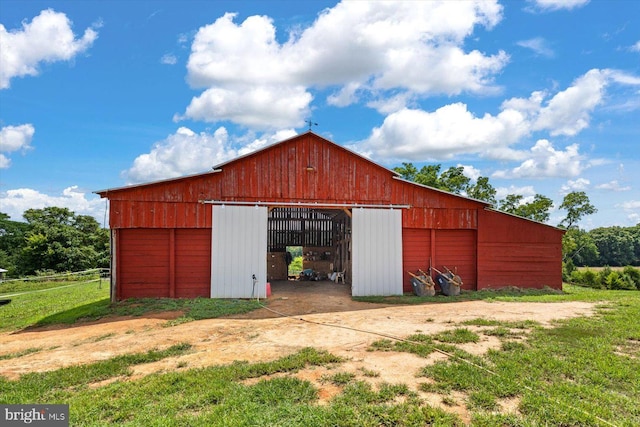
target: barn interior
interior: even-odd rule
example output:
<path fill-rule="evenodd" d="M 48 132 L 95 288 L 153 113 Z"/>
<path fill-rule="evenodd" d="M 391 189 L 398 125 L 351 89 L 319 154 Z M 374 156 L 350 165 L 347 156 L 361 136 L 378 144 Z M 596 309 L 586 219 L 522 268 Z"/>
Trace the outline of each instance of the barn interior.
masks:
<path fill-rule="evenodd" d="M 316 286 L 323 283 L 329 286 L 336 283 L 344 284 L 350 287 L 351 279 L 351 211 L 347 209 L 339 209 L 296 207 L 270 207 L 268 215 L 268 227 L 267 277 L 271 285 L 272 292 L 277 293 L 279 288 L 289 287 L 293 284 L 303 286 L 312 284 Z M 303 259 L 301 271 L 289 271 L 289 263 L 293 258 L 287 254 L 287 247 L 301 247 Z"/>

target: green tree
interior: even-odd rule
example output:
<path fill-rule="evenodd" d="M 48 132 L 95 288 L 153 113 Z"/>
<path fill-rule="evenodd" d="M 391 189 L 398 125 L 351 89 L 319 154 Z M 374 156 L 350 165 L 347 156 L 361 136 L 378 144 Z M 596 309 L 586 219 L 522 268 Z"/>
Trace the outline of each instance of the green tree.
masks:
<path fill-rule="evenodd" d="M 540 222 L 546 222 L 549 218 L 550 214 L 550 210 L 553 205 L 552 200 L 545 196 L 540 194 L 535 194 L 533 201 L 526 203 L 523 202 L 524 196 L 520 195 L 508 194 L 498 205 L 498 210 Z"/>
<path fill-rule="evenodd" d="M 490 203 L 491 205 L 495 206 L 497 202 L 496 197 L 496 190 L 489 182 L 489 178 L 482 176 L 477 179 L 475 184 L 469 186 L 467 190 L 467 195 L 472 198 Z"/>
<path fill-rule="evenodd" d="M 416 182 L 416 178 L 418 174 L 418 169 L 411 163 L 403 162 L 401 166 L 393 168 L 393 170 L 399 174 L 404 179 L 410 181 Z"/>
<path fill-rule="evenodd" d="M 576 228 L 568 229 L 563 238 L 562 244 L 563 250 L 563 258 L 566 262 L 570 261 L 577 266 L 593 266 L 598 265 L 599 255 L 598 249 L 590 234 L 587 232 Z"/>
<path fill-rule="evenodd" d="M 640 243 L 637 236 L 634 232 L 634 228 L 617 227 L 611 227 L 597 228 L 590 231 L 590 235 L 598 249 L 600 255 L 598 265 L 618 266 L 633 265 L 637 265 L 640 261 L 637 256 L 635 250 Z"/>
<path fill-rule="evenodd" d="M 560 209 L 565 209 L 567 212 L 567 216 L 561 221 L 560 225 L 564 225 L 568 229 L 573 227 L 585 216 L 593 214 L 597 212 L 597 209 L 591 204 L 589 199 L 585 192 L 581 191 L 575 192 L 576 191 L 566 194 L 561 205 L 560 204 Z"/>
<path fill-rule="evenodd" d="M 466 193 L 471 181 L 468 177 L 463 174 L 465 168 L 461 166 L 455 167 L 452 166 L 441 174 L 439 178 L 440 188 L 453 193 L 458 194 Z"/>
<path fill-rule="evenodd" d="M 49 207 L 42 209 L 28 209 L 23 215 L 30 228 L 26 235 L 26 241 L 19 254 L 17 265 L 20 274 L 32 274 L 40 270 L 67 271 L 76 271 L 90 268 L 107 266 L 109 258 L 109 246 L 108 231 L 100 228 L 99 224 L 93 217 L 75 214 L 67 208 L 53 207 Z"/>
<path fill-rule="evenodd" d="M 8 275 L 12 276 L 16 274 L 16 268 L 18 256 L 25 244 L 25 236 L 29 228 L 28 223 L 14 221 L 10 220 L 10 216 L 4 213 L 0 213 L 0 268 L 8 269 Z"/>

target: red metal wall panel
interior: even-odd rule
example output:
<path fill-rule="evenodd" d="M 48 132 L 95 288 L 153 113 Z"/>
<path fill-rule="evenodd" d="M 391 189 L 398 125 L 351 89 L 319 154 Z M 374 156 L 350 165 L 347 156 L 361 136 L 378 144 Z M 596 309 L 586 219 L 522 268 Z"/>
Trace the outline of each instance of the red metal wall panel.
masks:
<path fill-rule="evenodd" d="M 552 227 L 493 211 L 480 211 L 479 216 L 478 243 L 478 289 L 487 288 L 497 288 L 509 286 L 541 288 L 545 286 L 557 289 L 562 289 L 562 237 L 563 231 Z"/>
<path fill-rule="evenodd" d="M 412 292 L 412 287 L 410 281 L 411 277 L 407 272 L 409 271 L 417 275 L 418 268 L 428 273 L 429 261 L 431 257 L 431 230 L 427 229 L 403 228 L 402 232 L 403 250 L 403 292 Z"/>
<path fill-rule="evenodd" d="M 170 231 L 166 229 L 124 229 L 119 231 L 118 238 L 119 257 L 117 264 L 118 289 L 122 292 L 116 297 L 120 299 L 146 297 L 168 297 L 170 277 L 169 272 L 169 239 Z"/>
<path fill-rule="evenodd" d="M 177 229 L 175 232 L 175 296 L 179 298 L 210 297 L 211 284 L 211 229 Z"/>
<path fill-rule="evenodd" d="M 433 255 L 433 266 L 442 272 L 446 272 L 445 266 L 451 270 L 456 272 L 463 280 L 463 285 L 462 289 L 475 290 L 477 286 L 476 234 L 476 230 L 435 230 L 435 252 Z"/>
<path fill-rule="evenodd" d="M 157 229 L 122 229 L 118 231 L 118 256 L 117 269 L 118 299 L 149 297 L 179 297 L 191 298 L 201 296 L 207 298 L 210 294 L 211 235 L 211 229 Z"/>

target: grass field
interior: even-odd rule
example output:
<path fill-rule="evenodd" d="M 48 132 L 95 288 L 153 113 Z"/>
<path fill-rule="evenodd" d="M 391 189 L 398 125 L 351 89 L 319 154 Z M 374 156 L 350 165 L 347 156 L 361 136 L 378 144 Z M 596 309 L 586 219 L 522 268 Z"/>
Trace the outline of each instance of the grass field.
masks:
<path fill-rule="evenodd" d="M 436 334 L 407 334 L 404 341 L 380 340 L 371 345 L 371 351 L 410 352 L 425 358 L 435 352 L 450 355 L 435 364 L 424 364 L 419 374 L 425 378 L 422 392 L 439 394 L 443 402 L 458 403 L 462 394 L 473 426 L 635 426 L 640 424 L 640 292 L 598 290 L 567 286 L 564 293 L 493 292 L 484 296 L 485 300 L 528 301 L 551 303 L 565 301 L 589 301 L 599 303 L 596 316 L 559 321 L 551 328 L 542 328 L 534 320 L 526 322 L 502 322 L 479 318 L 457 324 L 449 332 Z M 101 362 L 24 375 L 15 382 L 0 378 L 0 403 L 48 402 L 70 404 L 71 425 L 94 426 L 116 424 L 136 426 L 263 426 L 422 426 L 426 425 L 459 426 L 464 424 L 456 414 L 430 406 L 404 384 L 384 384 L 376 388 L 339 370 L 344 360 L 324 351 L 308 348 L 278 360 L 252 364 L 239 362 L 228 365 L 153 374 L 128 381 L 132 366 L 190 352 L 190 344 L 179 344 L 164 350 L 124 355 Z M 62 289 L 14 297 L 18 300 L 29 295 L 33 306 L 39 298 L 50 300 L 40 306 L 51 310 L 43 315 L 29 314 L 29 320 L 13 320 L 11 328 L 22 327 L 47 319 L 56 319 L 55 306 L 62 312 L 107 315 L 118 310 L 105 302 L 105 290 L 92 283 L 64 289 L 76 296 L 61 297 Z M 318 405 L 318 389 L 311 383 L 293 376 L 297 371 L 315 366 L 328 368 L 335 373 L 325 378 L 341 391 L 326 404 Z M 460 343 L 474 342 L 479 336 L 471 328 L 482 328 L 482 333 L 500 338 L 501 347 L 482 356 L 474 356 L 455 346 Z M 171 302 L 149 300 L 119 307 L 125 311 L 161 309 Z M 506 401 L 517 407 L 516 413 L 505 413 L 501 409 Z M 10 306 L 0 307 L 0 320 L 4 326 L 4 310 Z M 69 322 L 76 314 L 59 316 Z M 58 305 L 57 299 L 64 300 L 66 305 Z"/>
<path fill-rule="evenodd" d="M 260 307 L 255 301 L 237 300 L 219 300 L 206 298 L 186 299 L 171 299 L 167 298 L 149 299 L 134 299 L 111 304 L 109 296 L 109 280 L 92 279 L 87 281 L 61 282 L 11 282 L 9 287 L 0 283 L 0 299 L 11 299 L 11 303 L 0 308 L 0 332 L 16 331 L 31 326 L 43 326 L 55 324 L 70 324 L 80 321 L 96 320 L 108 316 L 138 316 L 148 313 L 168 311 L 183 311 L 183 315 L 171 321 L 173 324 L 208 318 L 212 318 L 254 310 Z"/>

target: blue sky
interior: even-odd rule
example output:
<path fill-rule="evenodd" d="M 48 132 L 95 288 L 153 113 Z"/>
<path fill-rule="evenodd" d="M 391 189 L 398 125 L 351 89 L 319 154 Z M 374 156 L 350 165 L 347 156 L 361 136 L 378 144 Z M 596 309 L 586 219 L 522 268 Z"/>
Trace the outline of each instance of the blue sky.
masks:
<path fill-rule="evenodd" d="M 56 205 L 104 219 L 105 204 L 92 191 L 206 171 L 214 165 L 305 131 L 305 119 L 319 123 L 312 130 L 391 168 L 407 161 L 418 165 L 464 166 L 468 177 L 488 176 L 500 199 L 510 193 L 532 198 L 537 192 L 551 198 L 557 207 L 569 191 L 585 191 L 599 212 L 581 222 L 580 227 L 631 226 L 640 223 L 640 1 L 601 0 L 346 2 L 312 1 L 3 1 L 0 5 L 0 210 L 20 221 L 24 209 Z M 549 223 L 556 226 L 566 214 L 554 208 Z"/>

